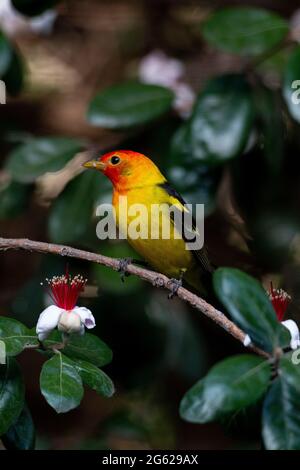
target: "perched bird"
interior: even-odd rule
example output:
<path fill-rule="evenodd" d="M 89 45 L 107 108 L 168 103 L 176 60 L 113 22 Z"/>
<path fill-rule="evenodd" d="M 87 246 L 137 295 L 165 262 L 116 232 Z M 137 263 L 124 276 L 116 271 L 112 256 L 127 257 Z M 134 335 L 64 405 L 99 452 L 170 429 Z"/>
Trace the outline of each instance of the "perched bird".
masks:
<path fill-rule="evenodd" d="M 129 224 L 134 218 L 129 211 L 130 206 L 138 203 L 146 206 L 151 215 L 151 205 L 156 204 L 162 204 L 167 208 L 172 206 L 181 211 L 186 211 L 184 200 L 169 183 L 152 160 L 140 153 L 127 150 L 120 150 L 107 153 L 96 160 L 92 160 L 82 164 L 86 168 L 91 168 L 99 171 L 109 178 L 113 186 L 113 195 L 112 202 L 116 212 L 116 224 L 123 233 L 126 229 L 125 224 Z M 148 224 L 149 237 L 143 238 L 132 238 L 128 233 L 128 241 L 132 246 L 152 268 L 178 281 L 182 280 L 199 292 L 203 291 L 203 286 L 209 278 L 209 283 L 213 268 L 208 258 L 205 248 L 194 250 L 187 249 L 187 242 L 181 234 L 169 211 L 165 211 L 160 219 L 156 220 L 158 234 L 157 238 L 151 237 L 150 228 L 151 224 Z M 162 228 L 165 218 L 169 219 L 171 228 L 169 240 L 162 238 Z M 120 196 L 127 196 L 127 221 L 121 216 L 122 208 L 120 204 Z M 193 223 L 189 229 L 197 234 L 197 229 Z M 148 216 L 142 220 L 141 225 L 149 223 Z"/>

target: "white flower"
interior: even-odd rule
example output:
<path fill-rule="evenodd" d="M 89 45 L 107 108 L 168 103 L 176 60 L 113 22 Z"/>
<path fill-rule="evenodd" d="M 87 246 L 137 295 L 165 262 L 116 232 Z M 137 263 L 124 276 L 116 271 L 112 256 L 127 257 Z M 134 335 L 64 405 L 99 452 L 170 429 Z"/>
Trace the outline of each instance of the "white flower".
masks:
<path fill-rule="evenodd" d="M 294 321 L 290 319 L 283 321 L 282 324 L 284 326 L 289 330 L 291 337 L 290 345 L 291 349 L 296 350 L 299 346 L 300 348 L 300 340 L 299 329 L 295 321 Z"/>
<path fill-rule="evenodd" d="M 179 60 L 169 57 L 161 51 L 157 50 L 150 53 L 141 60 L 139 67 L 139 76 L 141 81 L 145 83 L 159 84 L 160 85 L 172 88 L 183 76 L 184 72 L 184 68 L 183 64 Z"/>
<path fill-rule="evenodd" d="M 44 310 L 40 315 L 37 323 L 36 330 L 39 340 L 41 341 L 45 340 L 52 331 L 57 327 L 62 332 L 70 334 L 77 333 L 83 335 L 85 328 L 90 329 L 95 327 L 95 320 L 90 310 L 84 307 L 75 306 L 73 310 L 69 311 L 62 309 L 55 305 L 51 305 Z"/>
<path fill-rule="evenodd" d="M 53 277 L 51 280 L 47 280 L 50 291 L 50 295 L 54 303 L 46 308 L 40 315 L 37 323 L 36 330 L 39 340 L 42 341 L 46 339 L 51 332 L 57 327 L 59 331 L 69 334 L 77 333 L 78 334 L 84 334 L 85 328 L 90 329 L 95 327 L 95 320 L 90 310 L 84 307 L 80 307 L 76 306 L 79 295 L 84 289 L 86 282 L 82 277 L 78 275 L 73 278 L 67 273 L 65 275 Z"/>
<path fill-rule="evenodd" d="M 189 117 L 196 98 L 196 96 L 194 92 L 189 85 L 183 83 L 179 83 L 173 86 L 173 90 L 175 93 L 175 97 L 174 108 L 178 113 L 181 117 L 185 118 Z"/>
<path fill-rule="evenodd" d="M 174 108 L 180 116 L 184 118 L 188 117 L 191 112 L 195 99 L 195 94 L 191 87 L 184 82 L 184 76 L 185 68 L 183 63 L 177 59 L 168 56 L 162 51 L 157 50 L 150 53 L 142 59 L 139 65 L 138 75 L 140 80 L 145 83 L 156 84 L 171 89 L 175 95 Z"/>

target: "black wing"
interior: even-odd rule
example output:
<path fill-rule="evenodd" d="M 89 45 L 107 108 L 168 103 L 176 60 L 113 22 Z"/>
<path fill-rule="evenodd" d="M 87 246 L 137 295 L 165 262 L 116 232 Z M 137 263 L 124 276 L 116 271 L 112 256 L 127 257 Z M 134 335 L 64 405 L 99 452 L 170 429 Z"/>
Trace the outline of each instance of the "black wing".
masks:
<path fill-rule="evenodd" d="M 214 269 L 208 257 L 207 251 L 205 247 L 204 247 L 199 250 L 192 250 L 192 252 L 195 257 L 200 264 L 203 270 L 207 272 L 212 273 Z M 167 181 L 158 185 L 161 188 L 170 196 L 176 199 L 183 205 L 187 204 L 182 197 Z M 197 229 L 195 220 L 193 219 L 191 230 L 194 231 Z M 186 233 L 187 226 L 182 231 L 181 230 L 182 234 Z M 187 240 L 191 242 L 191 239 Z"/>

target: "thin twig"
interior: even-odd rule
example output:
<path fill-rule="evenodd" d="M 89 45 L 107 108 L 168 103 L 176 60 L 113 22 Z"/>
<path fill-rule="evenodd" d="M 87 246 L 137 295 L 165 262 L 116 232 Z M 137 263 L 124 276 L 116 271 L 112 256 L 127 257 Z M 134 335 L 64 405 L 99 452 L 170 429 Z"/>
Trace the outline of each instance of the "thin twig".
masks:
<path fill-rule="evenodd" d="M 102 255 L 77 249 L 67 246 L 42 242 L 27 240 L 29 239 L 12 239 L 0 238 L 0 251 L 13 250 L 23 250 L 47 254 L 51 254 L 79 259 L 100 264 L 112 269 L 118 272 L 120 265 L 120 260 Z M 184 301 L 203 313 L 239 341 L 243 344 L 245 337 L 245 333 L 239 328 L 221 312 L 208 303 L 203 299 L 183 287 L 179 287 L 177 291 L 177 296 Z M 164 288 L 172 292 L 172 280 L 162 274 L 131 264 L 127 264 L 126 271 L 130 274 L 137 276 L 143 280 L 150 282 L 153 286 Z M 261 356 L 269 358 L 269 354 L 251 344 L 248 348 L 257 354 Z"/>

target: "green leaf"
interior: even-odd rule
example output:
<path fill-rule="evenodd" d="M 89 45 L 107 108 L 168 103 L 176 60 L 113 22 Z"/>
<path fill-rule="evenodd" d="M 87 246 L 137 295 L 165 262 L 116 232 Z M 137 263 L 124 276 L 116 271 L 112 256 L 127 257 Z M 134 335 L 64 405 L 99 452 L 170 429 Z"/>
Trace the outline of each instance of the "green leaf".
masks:
<path fill-rule="evenodd" d="M 205 217 L 214 211 L 216 205 L 216 196 L 223 170 L 221 166 L 213 166 L 206 162 L 201 162 L 196 159 L 193 152 L 190 135 L 190 121 L 187 121 L 178 128 L 171 139 L 170 152 L 170 157 L 168 161 L 167 175 L 168 179 L 180 193 L 187 203 L 196 204 L 200 203 L 205 205 Z"/>
<path fill-rule="evenodd" d="M 290 113 L 294 119 L 298 122 L 300 122 L 300 57 L 300 46 L 297 46 L 293 51 L 289 58 L 284 74 L 283 85 L 283 94 L 285 101 Z"/>
<path fill-rule="evenodd" d="M 24 405 L 24 385 L 18 364 L 13 358 L 8 358 L 6 365 L 0 365 L 0 436 L 6 433 L 12 424 L 16 421 L 22 410 Z"/>
<path fill-rule="evenodd" d="M 8 185 L 0 186 L 0 219 L 12 218 L 18 215 L 25 209 L 28 202 L 28 198 L 30 191 L 29 186 L 25 185 L 12 181 Z"/>
<path fill-rule="evenodd" d="M 78 407 L 83 397 L 84 392 L 81 378 L 77 371 L 73 362 L 64 355 L 59 353 L 44 363 L 40 377 L 40 382 L 41 392 L 48 403 L 58 413 L 64 413 Z"/>
<path fill-rule="evenodd" d="M 2 32 L 0 32 L 0 77 L 3 77 L 7 71 L 10 65 L 12 58 L 13 53 L 13 49 L 10 43 L 6 37 L 4 36 Z"/>
<path fill-rule="evenodd" d="M 77 360 L 76 362 L 74 361 L 75 366 L 84 383 L 88 386 L 94 390 L 99 394 L 106 397 L 110 397 L 114 394 L 115 390 L 114 385 L 111 379 L 104 372 L 94 365 L 85 361 Z"/>
<path fill-rule="evenodd" d="M 300 450 L 300 371 L 299 364 L 293 364 L 291 360 L 291 353 L 280 360 L 278 376 L 274 382 L 264 402 L 262 420 L 262 432 L 265 445 L 268 450 Z"/>
<path fill-rule="evenodd" d="M 180 412 L 182 418 L 190 422 L 203 423 L 209 422 L 227 415 L 233 412 L 238 411 L 256 402 L 265 392 L 268 386 L 271 374 L 270 365 L 264 360 L 258 357 L 250 355 L 240 355 L 223 360 L 212 368 L 206 377 L 195 384 L 186 394 L 181 401 Z"/>
<path fill-rule="evenodd" d="M 39 138 L 32 138 L 12 151 L 7 161 L 6 168 L 10 173 L 14 180 L 23 183 L 29 183 L 34 182 L 36 178 L 48 172 L 54 172 L 60 170 L 80 149 L 80 144 L 77 140 L 60 137 L 43 137 Z"/>
<path fill-rule="evenodd" d="M 83 174 L 75 178 L 66 188 L 61 195 L 57 198 L 52 207 L 48 222 L 48 230 L 51 241 L 55 243 L 71 243 L 80 240 L 86 234 L 87 230 L 91 223 L 95 198 L 94 189 L 95 183 L 101 185 L 99 175 L 95 172 L 84 172 Z"/>
<path fill-rule="evenodd" d="M 26 403 L 23 409 L 17 420 L 8 430 L 5 434 L 1 437 L 3 444 L 7 450 L 30 450 L 34 449 L 35 445 L 35 429 L 31 414 L 29 409 Z"/>
<path fill-rule="evenodd" d="M 220 300 L 226 308 L 235 322 L 250 336 L 253 342 L 266 351 L 271 352 L 278 346 L 281 328 L 276 316 L 274 309 L 264 289 L 258 281 L 240 270 L 231 268 L 220 268 L 215 271 L 213 278 L 214 288 L 217 295 Z"/>
<path fill-rule="evenodd" d="M 123 129 L 146 124 L 160 117 L 170 111 L 174 96 L 170 90 L 156 85 L 152 85 L 135 82 L 129 82 L 113 86 L 103 91 L 94 97 L 89 106 L 87 117 L 88 121 L 95 126 L 99 126 L 110 129 Z"/>
<path fill-rule="evenodd" d="M 11 0 L 14 7 L 17 10 L 24 15 L 30 16 L 34 16 L 39 15 L 48 10 L 52 8 L 61 1 L 59 0 L 42 0 L 44 1 L 38 0 Z"/>
<path fill-rule="evenodd" d="M 13 51 L 9 67 L 6 72 L 2 77 L 3 81 L 5 82 L 8 93 L 13 96 L 19 94 L 23 87 L 24 83 L 23 63 L 21 57 L 17 51 Z"/>
<path fill-rule="evenodd" d="M 276 45 L 284 38 L 288 31 L 288 25 L 287 21 L 275 13 L 263 9 L 251 7 L 234 7 L 230 8 L 218 9 L 205 23 L 202 30 L 204 37 L 210 44 L 222 50 L 233 53 L 242 54 L 255 55 L 260 54 Z"/>
<path fill-rule="evenodd" d="M 26 346 L 30 345 L 34 345 L 38 346 L 39 342 L 37 336 L 30 331 L 27 327 L 18 321 L 11 318 L 0 316 L 0 339 L 5 343 L 6 351 L 7 356 L 14 356 L 19 354 Z"/>
<path fill-rule="evenodd" d="M 63 353 L 73 359 L 75 358 L 90 362 L 99 367 L 101 367 L 111 362 L 112 358 L 112 352 L 110 348 L 101 340 L 97 336 L 87 333 L 82 336 L 78 335 L 74 335 L 70 337 L 68 342 L 66 346 L 63 351 Z M 50 335 L 48 339 L 44 342 L 46 346 L 50 346 L 59 342 L 61 342 L 61 336 L 59 332 L 55 331 Z"/>
<path fill-rule="evenodd" d="M 205 204 L 205 216 L 206 216 L 213 212 L 216 206 L 216 196 L 222 174 L 222 167 L 212 167 L 206 164 L 197 163 L 197 165 L 185 166 L 171 166 L 167 172 L 168 179 L 179 192 L 187 203 L 194 204 Z"/>
<path fill-rule="evenodd" d="M 4 82 L 7 90 L 11 95 L 15 95 L 19 93 L 23 85 L 23 68 L 21 59 L 17 51 L 13 47 L 4 34 L 0 30 L 0 77 Z"/>
<path fill-rule="evenodd" d="M 196 102 L 193 113 L 188 124 L 185 124 L 184 134 L 180 137 L 189 143 L 185 145 L 185 162 L 190 163 L 194 161 L 212 164 L 222 163 L 237 156 L 243 149 L 247 142 L 252 125 L 253 119 L 253 106 L 251 98 L 250 89 L 242 75 L 227 75 L 210 80 Z"/>

